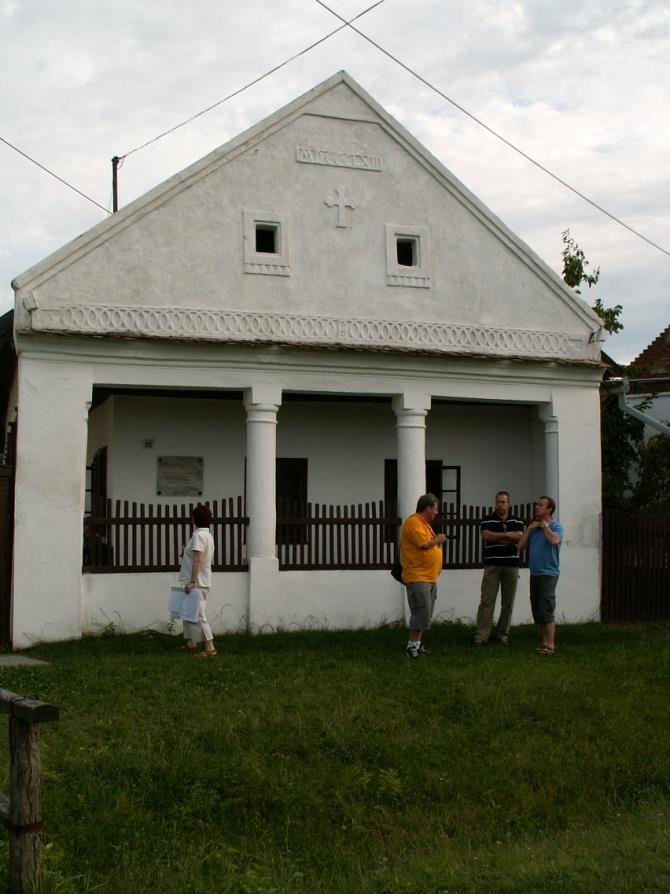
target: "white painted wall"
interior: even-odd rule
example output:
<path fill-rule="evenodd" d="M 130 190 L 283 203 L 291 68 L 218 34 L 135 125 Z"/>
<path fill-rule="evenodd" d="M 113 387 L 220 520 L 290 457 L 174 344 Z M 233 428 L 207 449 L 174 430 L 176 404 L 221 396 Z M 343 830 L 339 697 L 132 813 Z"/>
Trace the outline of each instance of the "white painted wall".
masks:
<path fill-rule="evenodd" d="M 280 573 L 274 623 L 258 627 L 256 631 L 312 629 L 358 629 L 390 623 L 405 623 L 407 615 L 404 588 L 393 580 L 387 571 L 352 571 L 289 571 Z M 147 574 L 84 575 L 82 590 L 82 632 L 95 634 L 112 625 L 118 632 L 129 633 L 150 629 L 166 632 L 171 629 L 168 609 L 168 593 L 174 574 Z M 597 589 L 597 556 L 594 551 L 568 546 L 562 549 L 561 564 L 562 569 L 557 592 L 557 623 L 572 623 L 597 619 L 597 605 L 584 595 Z M 214 574 L 208 602 L 208 618 L 216 636 L 247 630 L 247 575 L 243 573 Z M 439 578 L 435 622 L 472 624 L 476 615 L 481 577 L 480 570 L 446 570 Z M 527 570 L 521 570 L 513 619 L 514 624 L 532 624 L 529 598 L 529 576 Z"/>
<path fill-rule="evenodd" d="M 83 574 L 82 579 L 82 632 L 95 634 L 112 624 L 119 633 L 130 633 L 151 629 L 166 632 L 171 628 L 168 607 L 169 588 L 176 580 L 176 575 L 171 573 L 151 573 L 147 574 Z M 214 574 L 213 584 L 209 592 L 207 613 L 212 629 L 218 634 L 244 631 L 247 627 L 247 573 Z M 181 630 L 181 624 L 177 623 L 176 628 Z"/>
<path fill-rule="evenodd" d="M 88 462 L 99 445 L 109 446 L 108 491 L 114 499 L 159 503 L 178 503 L 180 499 L 156 495 L 156 462 L 161 455 L 202 455 L 205 461 L 204 499 L 242 495 L 244 484 L 245 423 L 242 401 L 149 397 L 119 395 L 108 399 L 89 415 Z M 384 493 L 384 459 L 396 457 L 396 418 L 390 403 L 355 402 L 284 402 L 278 413 L 277 456 L 308 458 L 308 497 L 312 502 L 335 504 L 380 500 Z M 543 437 L 536 407 L 529 405 L 455 404 L 435 404 L 427 416 L 427 457 L 462 467 L 462 498 L 465 503 L 488 505 L 499 488 L 509 489 L 515 501 L 530 501 L 543 486 Z M 143 439 L 152 438 L 155 446 L 145 450 Z"/>

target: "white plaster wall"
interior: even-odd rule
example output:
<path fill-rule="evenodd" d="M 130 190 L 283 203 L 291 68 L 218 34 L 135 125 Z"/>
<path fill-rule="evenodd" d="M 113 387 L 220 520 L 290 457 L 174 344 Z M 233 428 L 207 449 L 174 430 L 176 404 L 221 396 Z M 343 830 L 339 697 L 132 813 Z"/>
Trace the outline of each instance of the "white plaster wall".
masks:
<path fill-rule="evenodd" d="M 170 616 L 168 610 L 169 589 L 176 579 L 176 575 L 169 573 L 150 573 L 146 574 L 83 574 L 82 579 L 82 633 L 99 633 L 110 624 L 121 633 L 131 633 L 151 628 L 165 633 L 169 629 Z M 214 634 L 244 631 L 247 627 L 247 597 L 248 585 L 246 573 L 214 574 L 208 600 L 207 616 Z M 181 630 L 181 624 L 177 623 L 176 628 Z"/>
<path fill-rule="evenodd" d="M 501 231 L 482 222 L 484 215 L 417 159 L 368 105 L 343 84 L 305 108 L 296 120 L 210 164 L 204 177 L 157 199 L 150 214 L 116 218 L 114 236 L 32 289 L 41 308 L 78 304 L 169 306 L 290 312 L 298 314 L 333 314 L 399 320 L 421 320 L 558 331 L 582 335 L 593 326 L 574 310 L 574 300 L 561 297 L 564 288 L 548 273 L 539 274 L 534 262 Z M 286 235 L 290 240 L 290 276 L 255 275 L 243 272 L 243 210 L 278 212 L 286 221 Z M 385 224 L 429 227 L 432 250 L 431 289 L 396 287 L 386 285 Z M 382 173 L 296 162 L 297 145 L 345 151 L 353 148 L 383 157 Z M 336 227 L 337 210 L 324 204 L 339 188 L 357 207 L 346 211 L 349 226 Z"/>
<path fill-rule="evenodd" d="M 203 455 L 205 462 L 204 499 L 243 494 L 245 439 L 244 409 L 240 401 L 140 397 L 122 395 L 111 398 L 90 414 L 88 460 L 100 444 L 109 444 L 108 493 L 116 499 L 161 503 L 180 502 L 179 497 L 158 497 L 155 490 L 157 457 L 163 455 Z M 384 498 L 384 459 L 396 457 L 396 418 L 389 403 L 362 402 L 356 403 L 326 402 L 286 402 L 279 409 L 277 431 L 277 456 L 308 458 L 308 497 L 312 502 L 334 504 L 366 502 Z M 514 501 L 529 502 L 543 487 L 543 438 L 536 408 L 530 405 L 456 404 L 435 404 L 427 416 L 427 458 L 462 467 L 462 500 L 467 504 L 490 505 L 497 489 L 510 489 Z M 144 449 L 143 438 L 154 438 L 153 449 Z M 198 432 L 195 445 L 192 432 Z"/>
<path fill-rule="evenodd" d="M 471 405 L 455 404 L 435 404 L 429 413 L 426 446 L 427 458 L 442 459 L 446 465 L 461 465 L 462 503 L 470 505 L 493 505 L 496 491 L 509 490 L 513 503 L 528 502 L 536 496 L 541 484 L 544 470 L 543 443 L 537 436 L 538 421 L 537 408 L 529 405 L 497 405 L 486 403 Z"/>
<path fill-rule="evenodd" d="M 202 456 L 204 461 L 203 499 L 215 499 L 242 496 L 244 489 L 244 461 L 246 434 L 242 401 L 151 397 L 120 395 L 114 398 L 114 447 L 108 471 L 109 495 L 116 499 L 165 504 L 197 501 L 200 497 L 158 496 L 156 492 L 158 456 Z M 143 445 L 144 439 L 154 439 L 153 447 L 147 450 Z"/>

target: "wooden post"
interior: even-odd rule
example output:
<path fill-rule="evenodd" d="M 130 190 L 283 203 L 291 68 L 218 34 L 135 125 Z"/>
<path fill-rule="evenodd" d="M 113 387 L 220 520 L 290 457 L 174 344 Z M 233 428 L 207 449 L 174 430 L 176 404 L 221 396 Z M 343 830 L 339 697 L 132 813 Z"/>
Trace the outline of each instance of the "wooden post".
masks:
<path fill-rule="evenodd" d="M 10 796 L 8 829 L 9 835 L 10 870 L 10 891 L 14 894 L 26 892 L 39 892 L 41 888 L 40 857 L 41 851 L 40 767 L 39 726 L 14 717 L 9 718 L 10 763 Z"/>
<path fill-rule="evenodd" d="M 0 713 L 9 714 L 10 776 L 10 798 L 0 793 L 0 816 L 9 832 L 10 872 L 10 894 L 39 894 L 41 887 L 41 835 L 40 776 L 39 723 L 58 720 L 59 713 L 58 708 L 49 704 L 29 699 L 5 690 L 0 690 Z"/>

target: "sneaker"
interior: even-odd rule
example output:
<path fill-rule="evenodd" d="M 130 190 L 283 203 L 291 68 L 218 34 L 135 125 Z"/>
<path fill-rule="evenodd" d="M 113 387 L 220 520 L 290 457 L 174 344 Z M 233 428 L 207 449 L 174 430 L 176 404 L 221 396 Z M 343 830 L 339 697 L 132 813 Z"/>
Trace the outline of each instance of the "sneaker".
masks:
<path fill-rule="evenodd" d="M 427 649 L 423 644 L 419 647 L 419 651 L 418 649 L 420 655 L 429 655 L 431 654 L 429 649 Z"/>
<path fill-rule="evenodd" d="M 408 658 L 413 659 L 418 659 L 420 654 L 420 646 L 415 646 L 407 645 L 405 650 Z"/>

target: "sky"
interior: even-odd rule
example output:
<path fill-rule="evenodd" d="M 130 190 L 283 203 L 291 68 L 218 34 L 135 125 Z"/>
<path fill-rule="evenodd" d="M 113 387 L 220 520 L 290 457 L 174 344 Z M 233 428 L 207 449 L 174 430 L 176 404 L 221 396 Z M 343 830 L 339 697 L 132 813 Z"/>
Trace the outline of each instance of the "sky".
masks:
<path fill-rule="evenodd" d="M 608 339 L 603 348 L 620 363 L 630 363 L 670 322 L 670 4 L 667 0 L 467 0 L 385 0 L 354 23 L 375 43 L 564 181 L 666 251 L 651 246 L 533 165 L 348 27 L 241 93 L 142 149 L 138 147 L 246 85 L 333 31 L 342 23 L 315 0 L 192 0 L 188 3 L 163 0 L 0 0 L 0 136 L 102 206 L 80 196 L 0 141 L 0 314 L 13 307 L 11 280 L 106 217 L 111 205 L 111 157 L 128 155 L 119 171 L 119 203 L 123 206 L 343 68 L 559 274 L 561 270 L 561 234 L 567 227 L 601 277 L 596 287 L 582 291 L 586 301 L 622 305 L 624 331 Z M 333 11 L 350 20 L 374 0 L 325 0 Z"/>

